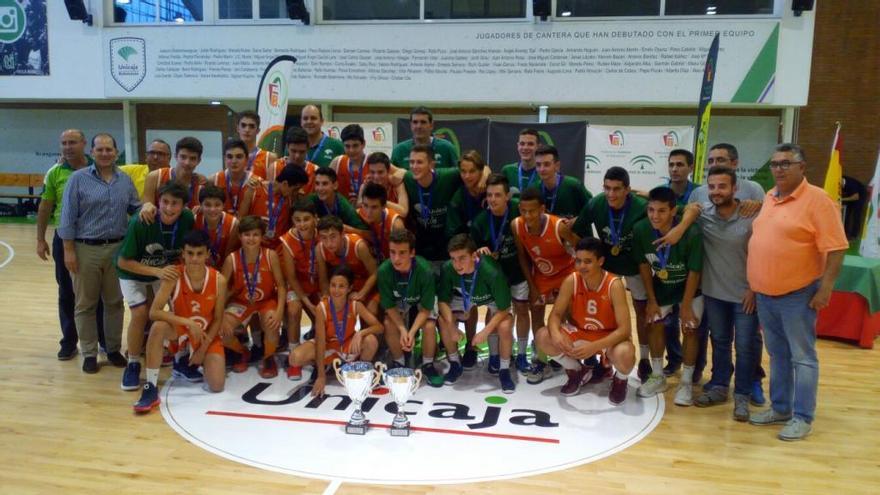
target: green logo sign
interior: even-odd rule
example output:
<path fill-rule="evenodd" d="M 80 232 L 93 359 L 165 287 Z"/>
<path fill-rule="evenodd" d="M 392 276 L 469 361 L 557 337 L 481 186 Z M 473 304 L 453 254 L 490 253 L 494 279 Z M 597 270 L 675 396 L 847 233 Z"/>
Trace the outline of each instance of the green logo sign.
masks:
<path fill-rule="evenodd" d="M 0 0 L 0 43 L 14 43 L 22 37 L 24 33 L 26 25 L 26 17 L 24 9 L 19 3 L 14 0 Z"/>
<path fill-rule="evenodd" d="M 131 55 L 137 54 L 137 50 L 130 46 L 124 46 L 119 49 L 117 53 L 121 57 L 127 62 Z"/>
<path fill-rule="evenodd" d="M 541 130 L 542 131 L 538 131 L 539 135 L 540 138 L 543 143 L 549 146 L 555 146 L 555 143 L 553 139 L 550 135 L 550 134 L 545 131 Z"/>
<path fill-rule="evenodd" d="M 452 129 L 444 127 L 437 130 L 434 133 L 435 136 L 446 140 L 453 144 L 456 150 L 461 154 L 461 149 L 460 142 L 456 134 Z"/>

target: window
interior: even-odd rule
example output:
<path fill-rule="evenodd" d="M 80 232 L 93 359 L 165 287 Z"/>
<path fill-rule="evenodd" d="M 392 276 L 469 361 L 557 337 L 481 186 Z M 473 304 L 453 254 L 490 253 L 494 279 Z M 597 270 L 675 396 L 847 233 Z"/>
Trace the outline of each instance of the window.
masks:
<path fill-rule="evenodd" d="M 322 0 L 323 19 L 328 21 L 351 20 L 418 20 L 420 16 L 420 0 Z"/>
<path fill-rule="evenodd" d="M 286 0 L 217 0 L 218 10 L 217 19 L 223 20 L 246 19 L 254 19 L 256 10 L 256 18 L 261 19 L 288 19 Z"/>
<path fill-rule="evenodd" d="M 526 14 L 526 1 L 504 0 L 425 0 L 425 19 L 474 19 L 497 18 L 523 18 Z"/>
<path fill-rule="evenodd" d="M 605 17 L 628 16 L 660 16 L 660 0 L 557 0 L 556 17 Z"/>
<path fill-rule="evenodd" d="M 204 21 L 203 0 L 113 0 L 113 18 L 115 23 L 124 23 L 128 24 L 139 23 L 183 23 L 200 22 Z"/>
<path fill-rule="evenodd" d="M 770 15 L 774 13 L 774 0 L 666 0 L 665 15 Z"/>

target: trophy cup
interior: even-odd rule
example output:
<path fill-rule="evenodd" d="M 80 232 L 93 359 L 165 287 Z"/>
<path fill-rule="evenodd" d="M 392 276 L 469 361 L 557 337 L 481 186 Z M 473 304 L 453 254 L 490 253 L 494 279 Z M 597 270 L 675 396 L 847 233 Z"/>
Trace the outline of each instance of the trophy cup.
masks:
<path fill-rule="evenodd" d="M 348 395 L 355 404 L 355 410 L 345 428 L 346 433 L 363 435 L 367 432 L 369 422 L 361 409 L 361 405 L 369 393 L 378 383 L 380 375 L 371 363 L 360 361 L 340 365 L 341 360 L 337 359 L 333 361 L 333 368 L 339 381 L 345 388 Z"/>
<path fill-rule="evenodd" d="M 413 370 L 409 368 L 396 368 L 383 372 L 383 379 L 391 394 L 397 406 L 397 412 L 392 422 L 390 430 L 391 436 L 401 436 L 405 437 L 410 435 L 410 423 L 403 410 L 409 398 L 417 389 L 422 378 L 422 374 L 421 370 Z"/>

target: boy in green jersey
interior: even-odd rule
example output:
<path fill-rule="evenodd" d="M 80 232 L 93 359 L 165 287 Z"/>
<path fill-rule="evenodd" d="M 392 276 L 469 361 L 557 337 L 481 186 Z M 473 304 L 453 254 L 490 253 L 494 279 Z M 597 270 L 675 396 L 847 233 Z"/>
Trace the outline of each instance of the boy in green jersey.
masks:
<path fill-rule="evenodd" d="M 337 175 L 335 170 L 330 167 L 318 169 L 315 173 L 314 184 L 315 192 L 307 198 L 314 203 L 319 219 L 329 215 L 335 216 L 341 219 L 346 227 L 345 231 L 357 234 L 368 239 L 371 234 L 369 228 L 359 216 L 356 210 L 348 200 L 337 192 Z"/>
<path fill-rule="evenodd" d="M 540 139 L 538 131 L 532 128 L 524 128 L 519 133 L 517 144 L 517 152 L 519 156 L 519 161 L 505 165 L 501 168 L 501 173 L 507 178 L 511 193 L 514 198 L 518 198 L 521 193 L 527 188 L 538 185 L 540 181 L 535 166 L 535 153 L 540 143 Z"/>
<path fill-rule="evenodd" d="M 592 197 L 581 182 L 573 177 L 565 176 L 560 172 L 560 164 L 558 151 L 554 146 L 540 145 L 536 152 L 536 169 L 539 180 L 536 186 L 541 192 L 545 205 L 547 213 L 566 219 L 576 217 Z"/>

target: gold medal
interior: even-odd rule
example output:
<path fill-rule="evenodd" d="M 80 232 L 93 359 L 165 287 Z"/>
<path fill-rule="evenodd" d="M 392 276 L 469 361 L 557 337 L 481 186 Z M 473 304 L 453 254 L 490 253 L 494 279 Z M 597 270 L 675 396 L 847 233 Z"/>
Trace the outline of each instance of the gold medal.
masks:
<path fill-rule="evenodd" d="M 657 276 L 660 280 L 664 280 L 668 279 L 669 275 L 668 271 L 664 268 L 657 272 Z"/>
<path fill-rule="evenodd" d="M 614 245 L 611 249 L 611 255 L 613 256 L 617 256 L 619 255 L 621 251 L 621 247 L 618 245 Z"/>

